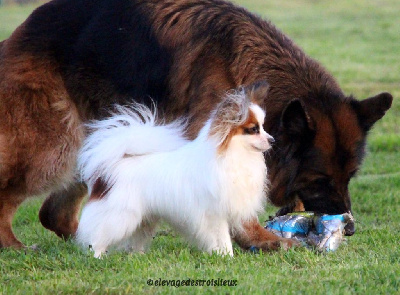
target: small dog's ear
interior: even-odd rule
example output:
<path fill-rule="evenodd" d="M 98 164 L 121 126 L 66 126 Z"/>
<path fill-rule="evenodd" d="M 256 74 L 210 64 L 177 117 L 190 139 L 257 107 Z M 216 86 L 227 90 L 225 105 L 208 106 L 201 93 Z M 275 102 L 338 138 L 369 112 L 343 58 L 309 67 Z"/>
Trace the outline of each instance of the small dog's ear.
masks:
<path fill-rule="evenodd" d="M 269 85 L 266 81 L 262 80 L 255 83 L 245 87 L 245 92 L 251 101 L 251 102 L 261 106 L 265 104 L 264 103 L 268 95 L 269 89 Z"/>
<path fill-rule="evenodd" d="M 249 96 L 248 96 L 244 87 L 240 87 L 240 88 L 227 93 L 227 94 L 220 104 L 216 107 L 215 119 L 229 124 L 234 125 L 240 124 L 244 120 L 247 115 L 248 108 L 251 101 Z"/>
<path fill-rule="evenodd" d="M 242 86 L 238 89 L 227 93 L 227 94 L 220 104 L 219 103 L 215 111 L 212 124 L 210 128 L 210 135 L 214 135 L 218 137 L 221 141 L 221 143 L 224 142 L 229 133 L 235 128 L 240 125 L 244 123 L 247 118 L 250 102 L 250 98 L 246 95 L 246 91 Z"/>

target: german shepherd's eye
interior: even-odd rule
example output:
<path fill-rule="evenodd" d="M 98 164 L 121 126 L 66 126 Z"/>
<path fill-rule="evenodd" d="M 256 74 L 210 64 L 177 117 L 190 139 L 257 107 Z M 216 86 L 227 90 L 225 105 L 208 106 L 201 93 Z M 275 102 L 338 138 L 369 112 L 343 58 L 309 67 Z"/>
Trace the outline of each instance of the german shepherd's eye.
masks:
<path fill-rule="evenodd" d="M 254 134 L 258 134 L 260 133 L 260 129 L 259 124 L 255 124 L 257 125 L 252 126 L 254 127 L 244 128 L 244 133 L 247 134 L 251 135 Z"/>
<path fill-rule="evenodd" d="M 335 185 L 335 181 L 332 179 L 325 177 L 321 177 L 323 178 L 319 178 L 314 181 L 314 184 L 318 186 L 330 187 L 334 187 Z"/>

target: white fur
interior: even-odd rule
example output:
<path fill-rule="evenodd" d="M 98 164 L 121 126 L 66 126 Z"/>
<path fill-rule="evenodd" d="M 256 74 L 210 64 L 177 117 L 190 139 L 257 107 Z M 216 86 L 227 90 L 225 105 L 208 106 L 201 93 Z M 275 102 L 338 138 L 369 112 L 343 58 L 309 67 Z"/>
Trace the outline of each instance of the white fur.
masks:
<path fill-rule="evenodd" d="M 95 253 L 95 257 L 100 257 L 109 247 L 113 246 L 131 251 L 144 251 L 154 233 L 159 218 L 165 220 L 192 242 L 204 251 L 234 255 L 229 230 L 238 230 L 244 221 L 256 216 L 263 207 L 265 196 L 266 165 L 260 147 L 265 150 L 270 147 L 264 144 L 271 137 L 263 131 L 258 135 L 234 135 L 224 153 L 218 152 L 219 139 L 208 135 L 214 117 L 212 115 L 195 140 L 188 141 L 183 137 L 184 125 L 181 120 L 170 124 L 157 125 L 156 116 L 146 106 L 134 105 L 132 109 L 120 108 L 119 113 L 106 120 L 94 122 L 91 126 L 94 131 L 86 140 L 78 161 L 81 174 L 90 191 L 99 176 L 108 183 L 109 190 L 101 200 L 89 200 L 83 210 L 77 233 L 77 241 L 85 247 L 91 246 Z M 262 127 L 265 113 L 257 106 L 251 103 L 250 108 L 256 113 Z M 260 146 L 254 149 L 254 142 Z"/>

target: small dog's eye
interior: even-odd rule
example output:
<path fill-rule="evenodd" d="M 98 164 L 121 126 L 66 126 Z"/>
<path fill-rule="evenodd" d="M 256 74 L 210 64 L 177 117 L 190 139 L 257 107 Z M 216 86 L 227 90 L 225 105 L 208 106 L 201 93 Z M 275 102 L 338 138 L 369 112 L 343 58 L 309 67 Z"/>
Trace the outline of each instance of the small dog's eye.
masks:
<path fill-rule="evenodd" d="M 259 125 L 258 124 L 254 126 L 249 128 L 245 128 L 244 131 L 245 134 L 256 134 L 260 133 Z"/>

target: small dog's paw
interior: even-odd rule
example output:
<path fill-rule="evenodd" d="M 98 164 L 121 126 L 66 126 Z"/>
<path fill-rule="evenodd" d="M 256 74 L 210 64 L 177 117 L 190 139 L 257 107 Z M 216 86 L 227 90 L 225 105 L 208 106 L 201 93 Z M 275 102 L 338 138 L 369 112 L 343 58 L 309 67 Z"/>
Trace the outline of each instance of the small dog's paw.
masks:
<path fill-rule="evenodd" d="M 88 247 L 90 252 L 94 253 L 93 257 L 98 259 L 102 259 L 106 254 L 107 256 L 108 251 L 104 250 L 106 249 L 99 248 L 95 248 L 91 245 L 89 245 L 89 247 Z"/>
<path fill-rule="evenodd" d="M 102 259 L 106 256 L 108 252 L 106 251 L 94 251 L 94 253 L 93 257 L 97 259 Z"/>

